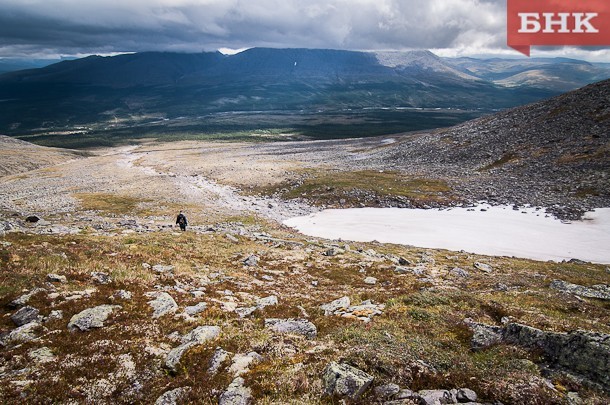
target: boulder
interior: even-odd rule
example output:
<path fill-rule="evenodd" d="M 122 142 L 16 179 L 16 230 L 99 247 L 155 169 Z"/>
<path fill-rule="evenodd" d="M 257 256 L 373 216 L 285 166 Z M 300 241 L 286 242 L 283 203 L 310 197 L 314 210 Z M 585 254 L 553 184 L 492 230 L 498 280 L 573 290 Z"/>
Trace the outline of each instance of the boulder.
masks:
<path fill-rule="evenodd" d="M 498 344 L 502 342 L 502 328 L 500 327 L 488 325 L 483 324 L 474 322 L 470 319 L 466 319 L 465 322 L 469 328 L 473 331 L 473 336 L 471 340 L 471 345 L 472 349 L 476 350 L 485 348 L 495 344 Z"/>
<path fill-rule="evenodd" d="M 251 352 L 246 354 L 237 354 L 233 357 L 231 365 L 228 372 L 237 376 L 241 375 L 249 371 L 250 365 L 259 363 L 263 360 L 262 356 L 255 352 Z"/>
<path fill-rule="evenodd" d="M 454 277 L 465 278 L 469 277 L 469 273 L 465 270 L 461 268 L 457 267 L 454 267 L 448 274 Z"/>
<path fill-rule="evenodd" d="M 186 314 L 193 316 L 203 312 L 207 309 L 207 305 L 205 302 L 201 302 L 193 306 L 187 306 L 185 309 Z"/>
<path fill-rule="evenodd" d="M 340 310 L 345 310 L 351 305 L 350 298 L 346 296 L 335 300 L 330 303 L 322 305 L 320 308 L 324 311 L 326 316 L 332 315 L 335 311 Z"/>
<path fill-rule="evenodd" d="M 478 398 L 477 394 L 473 390 L 466 388 L 462 388 L 457 390 L 456 398 L 459 403 L 467 403 L 476 402 Z"/>
<path fill-rule="evenodd" d="M 178 306 L 174 299 L 166 292 L 157 293 L 159 292 L 154 292 L 145 294 L 150 297 L 154 295 L 155 299 L 148 302 L 148 304 L 152 307 L 154 311 L 152 317 L 153 319 L 157 319 L 165 315 L 170 313 L 174 313 L 178 308 Z"/>
<path fill-rule="evenodd" d="M 473 266 L 477 269 L 482 271 L 486 273 L 490 273 L 493 271 L 493 267 L 491 265 L 479 262 L 475 262 Z"/>
<path fill-rule="evenodd" d="M 176 405 L 183 402 L 181 401 L 189 392 L 191 387 L 182 387 L 168 391 L 163 394 L 156 400 L 155 405 Z"/>
<path fill-rule="evenodd" d="M 250 255 L 241 262 L 246 266 L 251 267 L 255 267 L 258 265 L 259 257 L 255 255 Z"/>
<path fill-rule="evenodd" d="M 418 392 L 418 396 L 419 395 L 423 404 L 428 405 L 456 404 L 457 400 L 452 392 L 447 390 L 423 390 Z"/>
<path fill-rule="evenodd" d="M 159 264 L 152 267 L 152 270 L 160 274 L 169 273 L 173 272 L 174 268 L 174 266 L 170 265 L 163 265 Z"/>
<path fill-rule="evenodd" d="M 92 328 L 100 328 L 104 326 L 104 323 L 110 315 L 115 309 L 121 309 L 121 306 L 102 305 L 96 307 L 87 309 L 73 316 L 68 323 L 68 329 L 73 330 L 87 331 Z"/>
<path fill-rule="evenodd" d="M 374 389 L 376 396 L 381 399 L 385 399 L 390 398 L 399 393 L 400 392 L 400 388 L 401 387 L 396 384 L 392 383 L 384 385 L 380 386 L 379 386 Z"/>
<path fill-rule="evenodd" d="M 362 395 L 373 381 L 374 378 L 368 374 L 356 368 L 344 363 L 331 362 L 324 371 L 322 379 L 324 389 L 326 394 L 331 395 L 336 395 L 349 398 L 355 400 Z"/>
<path fill-rule="evenodd" d="M 315 325 L 306 319 L 265 319 L 265 327 L 279 333 L 295 334 L 304 336 L 309 339 L 314 339 L 317 334 L 317 329 Z"/>
<path fill-rule="evenodd" d="M 11 320 L 15 323 L 16 326 L 22 326 L 31 322 L 37 320 L 39 314 L 39 310 L 30 306 L 25 306 L 20 309 L 11 316 Z"/>
<path fill-rule="evenodd" d="M 41 348 L 32 350 L 27 353 L 29 358 L 36 363 L 41 364 L 52 362 L 55 360 L 55 356 L 52 352 L 48 347 L 43 347 Z"/>
<path fill-rule="evenodd" d="M 23 343 L 31 341 L 36 339 L 35 331 L 39 329 L 42 326 L 37 322 L 31 322 L 21 326 L 13 330 L 6 335 L 0 339 L 0 345 L 5 346 L 15 343 Z"/>
<path fill-rule="evenodd" d="M 268 297 L 262 298 L 257 300 L 256 306 L 258 309 L 262 309 L 268 306 L 273 306 L 278 305 L 278 300 L 277 296 L 270 296 Z"/>
<path fill-rule="evenodd" d="M 62 275 L 52 274 L 48 274 L 47 277 L 47 281 L 54 283 L 65 283 L 67 282 L 67 278 L 66 277 Z"/>
<path fill-rule="evenodd" d="M 364 283 L 370 285 L 374 285 L 376 284 L 378 280 L 376 278 L 372 277 L 368 277 L 364 279 Z"/>
<path fill-rule="evenodd" d="M 38 294 L 42 292 L 46 292 L 47 290 L 43 288 L 37 288 L 21 296 L 10 302 L 8 306 L 11 308 L 18 308 L 27 304 L 31 298 Z"/>
<path fill-rule="evenodd" d="M 92 272 L 91 275 L 92 279 L 95 283 L 102 284 L 108 284 L 112 281 L 110 277 L 107 273 L 101 272 Z"/>
<path fill-rule="evenodd" d="M 225 392 L 220 396 L 219 401 L 219 405 L 249 405 L 252 400 L 252 396 L 250 388 L 245 387 L 244 384 L 245 382 L 243 378 L 237 376 L 229 386 Z"/>

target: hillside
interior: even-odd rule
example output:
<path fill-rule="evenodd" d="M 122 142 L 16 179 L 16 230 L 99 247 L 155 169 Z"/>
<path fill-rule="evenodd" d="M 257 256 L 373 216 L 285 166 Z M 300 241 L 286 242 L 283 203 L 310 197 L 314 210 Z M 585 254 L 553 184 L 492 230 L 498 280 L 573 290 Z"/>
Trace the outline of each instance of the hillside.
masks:
<path fill-rule="evenodd" d="M 111 57 L 92 56 L 72 61 L 65 61 L 43 68 L 0 74 L 0 129 L 8 134 L 40 133 L 83 126 L 90 132 L 110 133 L 119 129 L 138 127 L 139 131 L 206 131 L 208 118 L 216 114 L 230 112 L 252 113 L 243 122 L 250 122 L 252 114 L 286 112 L 318 112 L 322 114 L 357 111 L 364 114 L 382 109 L 444 108 L 454 123 L 472 117 L 461 117 L 459 110 L 475 111 L 479 114 L 533 102 L 608 76 L 605 68 L 592 66 L 581 71 L 575 80 L 568 79 L 576 71 L 568 67 L 576 64 L 559 61 L 545 64 L 545 70 L 534 74 L 531 66 L 517 68 L 515 63 L 492 64 L 480 62 L 487 70 L 475 67 L 474 63 L 454 62 L 425 51 L 397 52 L 359 52 L 328 50 L 255 48 L 230 56 L 214 53 L 185 54 L 155 53 L 128 54 Z M 538 86 L 520 76 L 526 70 L 544 85 Z M 443 126 L 442 120 L 422 120 L 429 128 Z M 554 72 L 558 68 L 568 72 L 557 78 Z"/>
<path fill-rule="evenodd" d="M 6 136 L 0 135 L 0 177 L 35 170 L 43 167 L 52 166 L 71 160 L 85 157 L 86 153 L 60 149 L 43 147 L 19 140 Z"/>

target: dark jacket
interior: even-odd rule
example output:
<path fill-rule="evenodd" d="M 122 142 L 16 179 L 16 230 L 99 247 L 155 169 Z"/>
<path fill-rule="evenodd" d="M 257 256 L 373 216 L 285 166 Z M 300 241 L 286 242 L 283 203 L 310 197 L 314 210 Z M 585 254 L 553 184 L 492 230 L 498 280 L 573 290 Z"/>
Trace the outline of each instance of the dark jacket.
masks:
<path fill-rule="evenodd" d="M 185 215 L 181 213 L 177 216 L 176 224 L 182 224 L 186 226 L 187 225 L 188 225 L 187 219 Z"/>

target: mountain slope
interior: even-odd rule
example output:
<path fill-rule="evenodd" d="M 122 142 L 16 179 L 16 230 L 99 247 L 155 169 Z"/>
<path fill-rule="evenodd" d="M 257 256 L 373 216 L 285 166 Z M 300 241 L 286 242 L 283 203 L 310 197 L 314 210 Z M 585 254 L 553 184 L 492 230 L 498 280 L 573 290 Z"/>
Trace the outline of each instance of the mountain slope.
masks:
<path fill-rule="evenodd" d="M 43 147 L 9 137 L 0 135 L 0 177 L 26 172 L 44 167 L 56 165 L 73 159 L 82 158 L 84 153 L 63 149 Z"/>
<path fill-rule="evenodd" d="M 476 77 L 461 69 L 457 69 L 429 52 L 374 53 L 327 50 L 254 48 L 232 56 L 215 53 L 188 54 L 148 53 L 102 57 L 94 56 L 72 61 L 66 61 L 40 69 L 14 72 L 0 76 L 0 130 L 11 134 L 42 130 L 97 125 L 102 128 L 121 122 L 125 126 L 140 124 L 141 117 L 167 118 L 203 116 L 212 113 L 232 111 L 320 111 L 372 108 L 394 108 L 398 107 L 490 110 L 518 105 L 558 94 L 558 90 L 521 87 L 506 88 Z"/>
<path fill-rule="evenodd" d="M 371 159 L 381 162 L 387 167 L 425 169 L 443 176 L 464 179 L 467 184 L 462 187 L 477 199 L 538 205 L 552 207 L 557 204 L 570 205 L 576 217 L 589 208 L 607 206 L 610 196 L 610 79 L 545 101 L 512 109 L 429 134 L 409 138 L 396 146 L 383 151 Z"/>

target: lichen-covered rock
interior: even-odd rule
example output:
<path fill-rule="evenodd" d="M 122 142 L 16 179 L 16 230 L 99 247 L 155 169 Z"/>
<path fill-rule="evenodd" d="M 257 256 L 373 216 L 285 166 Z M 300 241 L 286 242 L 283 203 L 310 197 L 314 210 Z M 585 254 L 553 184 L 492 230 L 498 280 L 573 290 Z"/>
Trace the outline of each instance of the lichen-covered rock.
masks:
<path fill-rule="evenodd" d="M 121 306 L 103 305 L 87 309 L 73 316 L 68 323 L 68 329 L 73 330 L 87 331 L 92 328 L 100 328 L 104 326 L 104 323 L 114 310 L 122 308 Z"/>
<path fill-rule="evenodd" d="M 166 358 L 165 364 L 167 368 L 175 372 L 177 371 L 177 367 L 182 357 L 189 349 L 214 339 L 220 335 L 221 329 L 217 326 L 201 326 L 196 328 L 182 337 L 180 345 L 170 351 Z"/>
<path fill-rule="evenodd" d="M 152 316 L 153 320 L 159 318 L 167 314 L 174 313 L 178 308 L 178 306 L 174 299 L 166 292 L 154 292 L 145 294 L 150 297 L 155 297 L 155 299 L 148 302 L 148 304 L 152 307 L 154 311 Z"/>
<path fill-rule="evenodd" d="M 92 272 L 91 275 L 92 280 L 96 283 L 101 284 L 108 284 L 112 281 L 109 275 L 109 274 L 102 272 Z"/>
<path fill-rule="evenodd" d="M 42 292 L 46 292 L 47 290 L 43 288 L 37 288 L 25 294 L 10 302 L 9 305 L 10 308 L 18 308 L 27 304 L 31 298 L 38 294 Z"/>
<path fill-rule="evenodd" d="M 191 316 L 193 316 L 205 311 L 207 309 L 207 305 L 205 302 L 201 302 L 193 306 L 187 306 L 185 309 L 185 313 Z"/>
<path fill-rule="evenodd" d="M 306 319 L 265 319 L 265 327 L 266 327 L 276 332 L 283 333 L 301 335 L 309 339 L 314 339 L 317 334 L 317 329 L 315 325 Z"/>
<path fill-rule="evenodd" d="M 346 296 L 335 300 L 327 304 L 325 304 L 320 307 L 324 312 L 326 316 L 332 315 L 335 311 L 340 310 L 344 310 L 349 307 L 351 303 L 350 298 Z"/>
<path fill-rule="evenodd" d="M 488 347 L 492 345 L 502 343 L 502 328 L 500 327 L 488 325 L 483 324 L 474 322 L 470 319 L 466 319 L 465 322 L 468 327 L 473 331 L 473 336 L 471 340 L 471 347 L 476 350 Z"/>
<path fill-rule="evenodd" d="M 67 280 L 66 276 L 54 274 L 49 274 L 47 275 L 47 279 L 49 282 L 58 283 L 66 283 L 67 281 Z"/>
<path fill-rule="evenodd" d="M 168 391 L 163 394 L 155 401 L 155 405 L 177 405 L 181 399 L 185 397 L 190 391 L 190 387 L 182 387 Z"/>
<path fill-rule="evenodd" d="M 0 340 L 0 345 L 5 346 L 15 343 L 22 343 L 31 341 L 36 339 L 35 331 L 39 329 L 42 326 L 36 322 L 31 322 L 15 329 L 10 332 Z"/>
<path fill-rule="evenodd" d="M 55 360 L 55 357 L 50 348 L 46 347 L 41 347 L 43 348 L 31 350 L 28 354 L 31 360 L 38 364 L 42 364 L 51 362 Z"/>
<path fill-rule="evenodd" d="M 400 392 L 400 388 L 401 387 L 396 384 L 392 383 L 384 385 L 376 387 L 375 387 L 374 391 L 376 396 L 381 399 L 386 399 L 392 397 Z"/>
<path fill-rule="evenodd" d="M 233 357 L 231 365 L 228 372 L 237 376 L 241 375 L 249 371 L 250 365 L 256 364 L 262 361 L 263 359 L 261 355 L 255 352 L 251 352 L 246 354 L 237 354 Z"/>
<path fill-rule="evenodd" d="M 473 266 L 477 269 L 482 271 L 486 273 L 490 273 L 493 271 L 493 267 L 491 265 L 479 262 L 475 262 Z"/>
<path fill-rule="evenodd" d="M 331 395 L 335 395 L 348 397 L 352 399 L 356 399 L 362 395 L 373 381 L 374 377 L 358 369 L 347 364 L 332 362 L 326 368 L 323 375 L 323 386 L 326 394 Z"/>
<path fill-rule="evenodd" d="M 478 398 L 476 392 L 470 389 L 466 388 L 462 388 L 457 390 L 456 398 L 459 403 L 469 403 L 476 402 Z"/>
<path fill-rule="evenodd" d="M 16 326 L 22 326 L 31 322 L 37 320 L 39 314 L 39 310 L 30 306 L 25 306 L 17 311 L 11 316 L 11 320 L 15 323 Z"/>
<path fill-rule="evenodd" d="M 233 381 L 229 386 L 225 392 L 220 396 L 219 401 L 219 405 L 249 405 L 252 400 L 252 396 L 250 388 L 244 386 L 245 380 L 240 377 L 236 377 Z"/>
<path fill-rule="evenodd" d="M 560 280 L 555 280 L 550 284 L 550 288 L 552 288 L 562 292 L 575 295 L 586 298 L 592 298 L 604 300 L 610 300 L 610 287 L 606 285 L 594 285 L 590 287 L 586 287 L 579 285 L 570 283 Z"/>
<path fill-rule="evenodd" d="M 221 348 L 217 348 L 209 362 L 207 372 L 211 375 L 215 375 L 220 369 L 223 363 L 227 362 L 227 361 L 231 353 Z"/>
<path fill-rule="evenodd" d="M 455 396 L 451 391 L 445 390 L 423 390 L 418 392 L 419 397 L 421 398 L 421 402 L 426 405 L 456 404 L 457 400 Z"/>

